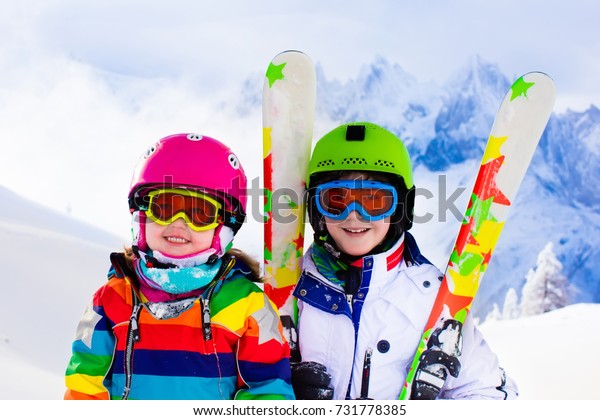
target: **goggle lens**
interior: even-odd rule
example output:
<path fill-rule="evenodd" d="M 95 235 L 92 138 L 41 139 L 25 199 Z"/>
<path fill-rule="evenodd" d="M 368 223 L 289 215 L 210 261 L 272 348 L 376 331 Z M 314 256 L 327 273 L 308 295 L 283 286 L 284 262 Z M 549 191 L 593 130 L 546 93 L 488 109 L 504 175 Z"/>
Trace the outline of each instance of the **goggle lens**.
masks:
<path fill-rule="evenodd" d="M 149 204 L 146 213 L 148 217 L 156 223 L 163 225 L 167 225 L 181 217 L 193 230 L 198 231 L 210 230 L 218 226 L 219 222 L 219 212 L 222 207 L 220 203 L 213 198 L 198 192 L 179 189 L 173 190 L 157 190 L 149 193 Z"/>

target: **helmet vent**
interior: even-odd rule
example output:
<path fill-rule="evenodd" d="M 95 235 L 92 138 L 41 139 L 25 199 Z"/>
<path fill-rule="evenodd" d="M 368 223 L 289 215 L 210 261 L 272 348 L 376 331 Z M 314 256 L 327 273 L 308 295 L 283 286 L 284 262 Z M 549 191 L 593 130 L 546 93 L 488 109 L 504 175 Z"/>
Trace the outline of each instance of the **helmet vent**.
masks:
<path fill-rule="evenodd" d="M 330 159 L 326 160 L 324 160 L 318 163 L 317 166 L 317 167 L 321 167 L 330 166 L 336 164 Z"/>
<path fill-rule="evenodd" d="M 342 162 L 340 163 L 343 165 L 367 165 L 367 161 L 363 158 L 344 158 Z"/>
<path fill-rule="evenodd" d="M 381 166 L 386 167 L 395 168 L 395 166 L 393 162 L 391 162 L 379 159 L 375 162 L 374 163 L 375 166 Z"/>
<path fill-rule="evenodd" d="M 191 133 L 187 135 L 187 139 L 193 141 L 197 141 L 202 140 L 203 136 L 198 134 L 192 133 Z"/>

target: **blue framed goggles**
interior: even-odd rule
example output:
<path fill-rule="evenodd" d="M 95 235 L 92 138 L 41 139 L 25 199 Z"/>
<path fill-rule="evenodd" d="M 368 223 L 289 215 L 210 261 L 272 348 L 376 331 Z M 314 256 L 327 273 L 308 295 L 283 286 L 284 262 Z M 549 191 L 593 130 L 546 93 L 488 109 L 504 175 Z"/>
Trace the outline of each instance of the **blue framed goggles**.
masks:
<path fill-rule="evenodd" d="M 315 196 L 317 208 L 321 214 L 334 220 L 343 220 L 353 211 L 357 211 L 365 221 L 377 221 L 392 215 L 396 208 L 398 201 L 398 194 L 395 188 L 391 185 L 376 181 L 364 180 L 338 180 L 321 184 L 316 187 Z"/>

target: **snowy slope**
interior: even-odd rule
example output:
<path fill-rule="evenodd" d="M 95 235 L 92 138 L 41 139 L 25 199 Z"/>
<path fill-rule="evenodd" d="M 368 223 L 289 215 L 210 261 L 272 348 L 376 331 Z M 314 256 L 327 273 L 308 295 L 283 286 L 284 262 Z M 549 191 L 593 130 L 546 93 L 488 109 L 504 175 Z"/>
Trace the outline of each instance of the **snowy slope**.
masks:
<path fill-rule="evenodd" d="M 111 251 L 117 251 L 124 245 L 121 239 L 26 200 L 0 187 L 0 263 L 2 269 L 2 302 L 0 309 L 0 381 L 8 398 L 60 398 L 62 394 L 62 378 L 70 352 L 70 344 L 73 340 L 77 323 L 94 291 L 104 282 L 109 265 L 108 256 Z"/>
<path fill-rule="evenodd" d="M 502 366 L 517 383 L 521 398 L 531 400 L 545 399 L 552 400 L 576 400 L 589 399 L 600 400 L 597 381 L 600 376 L 600 364 L 596 363 L 597 351 L 600 346 L 600 329 L 598 325 L 600 318 L 600 304 L 577 304 L 540 315 L 512 320 L 490 321 L 481 325 L 481 330 L 492 348 L 497 352 Z"/>
<path fill-rule="evenodd" d="M 3 380 L 0 383 L 0 393 L 2 396 L 1 400 L 17 400 L 30 399 L 40 400 L 61 399 L 64 391 L 64 376 L 58 371 L 52 369 L 39 367 L 37 362 L 34 358 L 29 358 L 16 349 L 14 347 L 8 338 L 0 336 L 0 376 Z"/>

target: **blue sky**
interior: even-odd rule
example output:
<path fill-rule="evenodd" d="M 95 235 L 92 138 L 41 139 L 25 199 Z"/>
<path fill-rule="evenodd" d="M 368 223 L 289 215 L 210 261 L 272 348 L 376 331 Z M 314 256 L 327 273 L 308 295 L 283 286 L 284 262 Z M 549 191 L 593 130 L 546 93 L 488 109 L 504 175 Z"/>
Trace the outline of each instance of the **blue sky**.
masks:
<path fill-rule="evenodd" d="M 555 111 L 587 109 L 591 103 L 600 105 L 600 30 L 597 25 L 600 3 L 596 1 L 513 0 L 489 2 L 466 0 L 395 1 L 333 0 L 276 1 L 134 0 L 25 0 L 0 3 L 0 132 L 3 151 L 0 155 L 0 184 L 60 211 L 71 211 L 74 216 L 116 232 L 126 230 L 128 216 L 125 201 L 119 202 L 126 193 L 134 162 L 148 144 L 156 140 L 157 134 L 208 129 L 228 137 L 250 134 L 260 142 L 260 121 L 235 122 L 215 113 L 224 92 L 237 89 L 248 75 L 263 72 L 271 57 L 289 48 L 303 50 L 324 68 L 326 78 L 344 81 L 357 76 L 359 69 L 379 55 L 398 64 L 421 81 L 446 82 L 473 54 L 498 65 L 508 78 L 538 69 L 553 76 L 559 91 Z"/>

